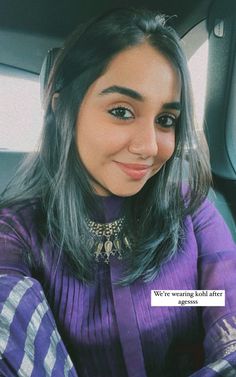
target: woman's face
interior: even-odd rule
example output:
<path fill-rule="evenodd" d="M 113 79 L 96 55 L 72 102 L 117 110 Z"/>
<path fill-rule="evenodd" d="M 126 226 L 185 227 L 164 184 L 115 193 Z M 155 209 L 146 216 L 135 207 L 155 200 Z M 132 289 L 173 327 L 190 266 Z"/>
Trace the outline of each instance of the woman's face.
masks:
<path fill-rule="evenodd" d="M 143 44 L 126 50 L 118 54 L 109 64 L 104 74 L 97 79 L 89 88 L 82 102 L 76 123 L 76 142 L 80 157 L 84 165 L 92 177 L 92 184 L 96 193 L 105 196 L 113 194 L 124 197 L 133 195 L 140 191 L 150 177 L 156 174 L 167 160 L 172 156 L 175 146 L 175 128 L 180 112 L 180 104 L 181 86 L 180 77 L 173 65 L 163 55 L 147 44 Z"/>

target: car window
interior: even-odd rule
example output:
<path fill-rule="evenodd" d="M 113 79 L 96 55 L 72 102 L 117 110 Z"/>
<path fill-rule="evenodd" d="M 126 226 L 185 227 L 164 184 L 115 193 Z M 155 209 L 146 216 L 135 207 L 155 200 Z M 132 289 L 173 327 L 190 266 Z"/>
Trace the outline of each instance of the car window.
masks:
<path fill-rule="evenodd" d="M 38 76 L 37 75 L 2 65 L 0 68 L 0 115 L 0 132 L 1 136 L 0 143 L 0 150 L 17 151 L 28 152 L 36 149 L 42 126 L 42 114 L 40 102 L 40 96 Z"/>
<path fill-rule="evenodd" d="M 194 100 L 197 129 L 202 129 L 204 125 L 204 111 L 206 94 L 207 74 L 208 47 L 208 40 L 206 40 L 198 49 L 189 60 L 189 66 L 192 83 Z"/>

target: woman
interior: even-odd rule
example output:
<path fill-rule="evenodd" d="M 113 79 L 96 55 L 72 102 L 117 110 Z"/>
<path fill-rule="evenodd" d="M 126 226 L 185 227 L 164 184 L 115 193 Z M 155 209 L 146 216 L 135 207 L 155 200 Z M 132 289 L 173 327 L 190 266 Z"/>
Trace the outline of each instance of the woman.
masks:
<path fill-rule="evenodd" d="M 148 11 L 121 9 L 105 14 L 74 33 L 58 55 L 50 77 L 45 99 L 45 123 L 40 149 L 20 171 L 15 184 L 8 189 L 1 202 L 0 230 L 1 312 L 0 369 L 2 376 L 112 376 L 116 377 L 189 376 L 216 376 L 223 371 L 235 371 L 236 321 L 235 269 L 236 265 L 235 246 L 223 221 L 212 205 L 205 199 L 209 188 L 210 178 L 207 155 L 194 129 L 190 87 L 186 61 L 176 33 L 165 23 L 165 18 Z M 164 290 L 226 289 L 226 307 L 151 307 L 150 293 L 152 289 Z M 186 158 L 189 166 L 189 175 L 183 184 Z"/>

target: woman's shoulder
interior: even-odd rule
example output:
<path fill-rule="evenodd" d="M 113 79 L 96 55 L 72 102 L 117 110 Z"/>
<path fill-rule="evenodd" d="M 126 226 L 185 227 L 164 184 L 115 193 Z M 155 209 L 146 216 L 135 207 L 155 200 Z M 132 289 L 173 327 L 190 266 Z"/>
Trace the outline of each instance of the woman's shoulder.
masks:
<path fill-rule="evenodd" d="M 42 212 L 42 205 L 40 199 L 36 198 L 32 198 L 32 199 L 19 200 L 13 201 L 15 200 L 0 203 L 0 219 L 13 219 L 17 217 L 19 217 L 23 219 L 25 219 L 29 218 L 30 220 L 38 214 L 36 213 Z"/>
<path fill-rule="evenodd" d="M 196 209 L 192 215 L 192 220 L 196 229 L 199 229 L 212 225 L 216 226 L 217 224 L 222 227 L 226 226 L 225 222 L 222 215 L 220 213 L 211 197 L 210 198 L 209 196 L 204 199 Z"/>
<path fill-rule="evenodd" d="M 29 261 L 40 260 L 40 247 L 43 233 L 42 230 L 45 223 L 42 214 L 42 207 L 39 200 L 35 199 L 28 199 L 30 200 L 13 201 L 2 206 L 0 210 L 0 271 L 3 272 L 18 274 L 29 276 L 31 275 Z"/>
<path fill-rule="evenodd" d="M 34 199 L 28 199 L 16 201 L 7 202 L 0 207 L 0 236 L 3 237 L 7 234 L 8 235 L 12 234 L 12 235 L 25 240 L 28 244 L 32 239 L 39 228 L 43 226 L 44 222 L 44 216 L 41 201 L 36 198 Z"/>
<path fill-rule="evenodd" d="M 195 235 L 198 245 L 199 249 L 202 254 L 206 254 L 228 252 L 233 252 L 236 256 L 236 246 L 231 233 L 225 221 L 222 216 L 219 212 L 214 203 L 210 198 L 206 198 L 192 215 L 191 218 Z"/>
<path fill-rule="evenodd" d="M 185 183 L 183 183 L 181 187 L 181 194 L 186 210 L 187 210 L 188 218 L 190 217 L 195 226 L 197 227 L 201 224 L 205 224 L 209 222 L 222 222 L 223 218 L 216 207 L 213 200 L 212 189 L 202 195 L 202 198 L 198 200 L 197 204 L 190 210 L 189 209 L 190 202 L 194 199 L 194 194 L 191 189 L 190 186 Z"/>

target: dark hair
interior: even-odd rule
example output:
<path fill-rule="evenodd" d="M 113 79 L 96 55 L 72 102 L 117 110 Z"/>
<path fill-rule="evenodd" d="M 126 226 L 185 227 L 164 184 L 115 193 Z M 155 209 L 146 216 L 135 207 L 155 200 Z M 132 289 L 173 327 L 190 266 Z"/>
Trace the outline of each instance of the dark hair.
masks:
<path fill-rule="evenodd" d="M 181 104 L 182 108 L 181 115 L 176 131 L 176 147 L 173 155 L 156 175 L 149 180 L 140 192 L 125 201 L 126 226 L 134 243 L 133 251 L 127 257 L 128 261 L 126 274 L 121 284 L 128 284 L 141 277 L 146 281 L 154 278 L 164 263 L 172 258 L 181 246 L 181 241 L 184 230 L 184 220 L 187 215 L 193 213 L 207 195 L 210 179 L 207 150 L 204 143 L 204 137 L 200 140 L 195 128 L 192 103 L 192 96 L 186 59 L 176 32 L 166 22 L 166 17 L 148 10 L 126 9 L 116 9 L 97 18 L 75 31 L 59 53 L 51 73 L 45 99 L 45 115 L 43 135 L 39 152 L 32 156 L 18 174 L 17 185 L 7 193 L 7 197 L 16 200 L 40 198 L 45 214 L 46 228 L 52 239 L 59 247 L 68 263 L 78 278 L 88 281 L 92 279 L 93 254 L 85 248 L 80 236 L 88 230 L 85 220 L 98 205 L 96 197 L 91 186 L 89 176 L 79 157 L 74 138 L 76 118 L 83 98 L 90 85 L 102 74 L 113 57 L 123 50 L 146 42 L 166 56 L 179 71 L 182 83 Z M 185 189 L 183 186 L 186 157 L 188 161 L 188 173 Z M 56 92 L 60 93 L 54 111 L 52 109 L 52 98 Z"/>

